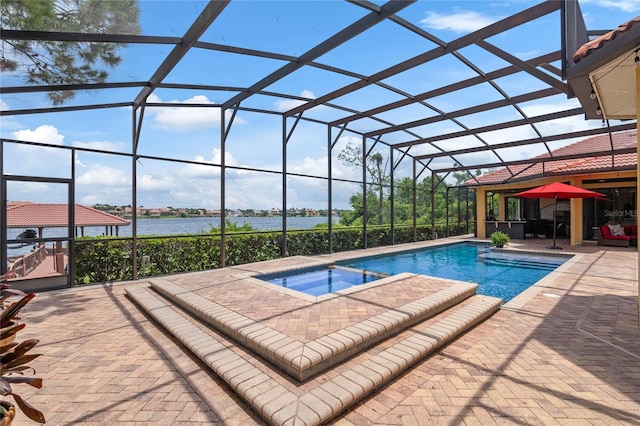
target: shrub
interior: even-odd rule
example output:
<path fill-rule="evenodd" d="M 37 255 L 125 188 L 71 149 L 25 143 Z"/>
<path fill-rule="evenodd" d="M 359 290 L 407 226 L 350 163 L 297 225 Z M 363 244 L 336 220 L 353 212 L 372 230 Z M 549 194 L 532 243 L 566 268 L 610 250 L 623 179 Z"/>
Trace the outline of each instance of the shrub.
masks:
<path fill-rule="evenodd" d="M 491 235 L 491 241 L 492 245 L 496 247 L 501 248 L 508 244 L 510 240 L 510 237 L 506 233 L 499 231 L 494 231 Z"/>

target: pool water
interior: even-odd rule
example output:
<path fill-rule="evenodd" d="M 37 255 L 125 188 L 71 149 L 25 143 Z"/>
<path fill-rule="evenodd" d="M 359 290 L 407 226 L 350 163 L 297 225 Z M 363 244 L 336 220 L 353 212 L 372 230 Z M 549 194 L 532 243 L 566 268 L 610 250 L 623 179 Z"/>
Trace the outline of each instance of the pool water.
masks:
<path fill-rule="evenodd" d="M 568 260 L 570 256 L 557 256 L 515 252 L 492 248 L 488 245 L 475 243 L 457 243 L 434 248 L 423 249 L 387 255 L 355 259 L 338 263 L 351 268 L 364 269 L 390 275 L 406 272 L 477 283 L 479 288 L 476 293 L 501 298 L 507 302 Z"/>
<path fill-rule="evenodd" d="M 353 271 L 337 267 L 333 268 L 322 267 L 317 268 L 264 275 L 257 277 L 268 282 L 305 293 L 314 296 L 320 296 L 379 279 L 381 276 L 377 274 L 368 273 L 364 271 Z"/>

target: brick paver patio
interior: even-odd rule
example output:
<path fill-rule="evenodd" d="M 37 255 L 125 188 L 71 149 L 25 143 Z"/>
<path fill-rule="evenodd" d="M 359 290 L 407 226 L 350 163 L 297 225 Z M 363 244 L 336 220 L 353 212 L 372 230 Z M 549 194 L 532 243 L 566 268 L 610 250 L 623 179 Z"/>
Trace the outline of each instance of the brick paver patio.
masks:
<path fill-rule="evenodd" d="M 640 342 L 637 305 L 637 252 L 635 248 L 567 247 L 564 251 L 586 253 L 561 273 L 552 273 L 536 287 L 503 307 L 497 314 L 434 354 L 333 421 L 336 425 L 443 424 L 640 424 Z M 214 424 L 237 425 L 265 424 L 261 418 L 190 352 L 145 316 L 125 295 L 125 289 L 138 282 L 66 290 L 39 294 L 22 315 L 27 325 L 22 337 L 40 338 L 39 352 L 45 354 L 32 363 L 45 382 L 41 391 L 20 385 L 13 388 L 46 414 L 48 424 Z M 339 325 L 359 320 L 363 314 L 358 310 L 310 331 L 300 327 L 310 316 L 283 323 L 281 313 L 296 309 L 283 298 L 262 304 L 245 292 L 240 296 L 227 289 L 228 303 L 244 313 L 269 321 L 273 327 L 285 330 L 291 326 L 301 340 L 310 340 Z M 411 289 L 400 286 L 387 300 L 383 291 L 375 295 L 381 305 L 405 303 Z M 541 240 L 512 241 L 511 248 L 527 248 Z M 193 282 L 197 274 L 174 276 L 175 282 Z M 35 424 L 20 413 L 13 425 Z M 310 309 L 305 315 L 323 315 Z"/>

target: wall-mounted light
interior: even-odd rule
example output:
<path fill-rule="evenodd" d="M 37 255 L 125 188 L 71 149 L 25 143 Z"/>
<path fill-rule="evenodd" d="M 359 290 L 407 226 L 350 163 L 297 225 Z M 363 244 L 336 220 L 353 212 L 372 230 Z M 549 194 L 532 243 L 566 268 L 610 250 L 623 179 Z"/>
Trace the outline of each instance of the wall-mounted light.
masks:
<path fill-rule="evenodd" d="M 595 91 L 592 89 L 590 93 L 590 98 L 593 100 L 595 100 L 597 96 L 596 95 Z"/>
<path fill-rule="evenodd" d="M 598 116 L 602 115 L 602 111 L 599 105 L 598 105 L 596 109 L 596 113 Z"/>

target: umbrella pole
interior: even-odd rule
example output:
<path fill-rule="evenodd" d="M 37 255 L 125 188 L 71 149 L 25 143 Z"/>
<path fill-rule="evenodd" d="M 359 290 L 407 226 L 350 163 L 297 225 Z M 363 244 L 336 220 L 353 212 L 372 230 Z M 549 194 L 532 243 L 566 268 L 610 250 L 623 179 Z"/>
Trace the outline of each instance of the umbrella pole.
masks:
<path fill-rule="evenodd" d="M 556 242 L 557 214 L 557 193 L 555 196 L 554 218 L 553 223 L 553 245 L 547 248 L 552 249 L 561 249 L 561 247 L 557 246 L 556 247 Z"/>

